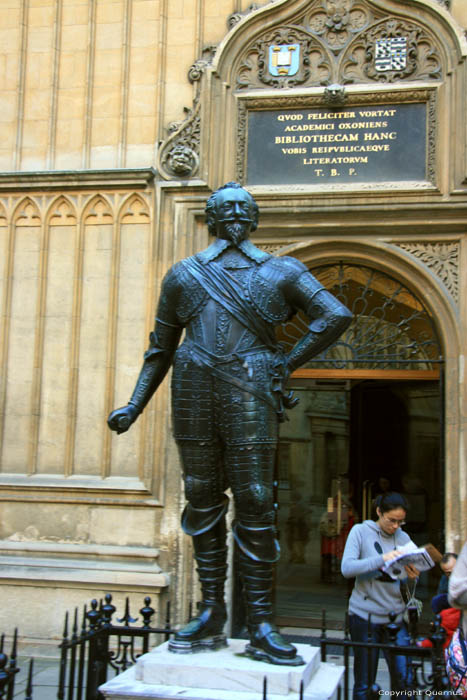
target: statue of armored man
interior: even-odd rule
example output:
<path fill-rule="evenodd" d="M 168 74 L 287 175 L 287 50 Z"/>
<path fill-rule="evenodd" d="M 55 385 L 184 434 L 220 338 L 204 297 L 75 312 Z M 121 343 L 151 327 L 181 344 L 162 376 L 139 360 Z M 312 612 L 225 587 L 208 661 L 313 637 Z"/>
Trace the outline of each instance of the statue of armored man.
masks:
<path fill-rule="evenodd" d="M 212 194 L 206 205 L 207 227 L 216 240 L 206 249 L 173 265 L 163 280 L 155 324 L 137 383 L 129 404 L 110 413 L 108 427 L 123 434 L 140 415 L 172 365 L 173 430 L 181 458 L 187 504 L 182 517 L 182 530 L 192 537 L 202 595 L 198 613 L 169 643 L 171 651 L 184 653 L 226 646 L 224 587 L 227 567 L 226 522 L 228 499 L 225 493 L 230 486 L 235 505 L 234 538 L 238 547 L 240 575 L 245 598 L 249 641 L 244 652 L 252 658 L 289 666 L 303 663 L 294 646 L 286 642 L 274 625 L 272 595 L 273 567 L 279 556 L 273 501 L 273 475 L 279 423 L 296 401 L 285 385 L 290 374 L 333 343 L 349 325 L 352 314 L 312 276 L 305 265 L 293 257 L 275 257 L 255 247 L 248 237 L 257 227 L 259 212 L 254 198 L 238 184 L 231 181 Z M 307 332 L 286 355 L 276 340 L 274 328 L 294 315 L 300 309 L 310 320 Z"/>

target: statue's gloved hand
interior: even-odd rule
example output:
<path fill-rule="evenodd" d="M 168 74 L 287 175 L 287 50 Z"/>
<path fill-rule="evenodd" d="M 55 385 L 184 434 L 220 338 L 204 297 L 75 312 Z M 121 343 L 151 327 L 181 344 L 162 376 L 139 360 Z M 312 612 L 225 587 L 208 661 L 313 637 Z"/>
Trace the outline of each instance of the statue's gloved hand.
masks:
<path fill-rule="evenodd" d="M 111 412 L 107 420 L 109 428 L 119 434 L 126 432 L 136 420 L 139 414 L 138 408 L 131 404 L 117 409 Z"/>

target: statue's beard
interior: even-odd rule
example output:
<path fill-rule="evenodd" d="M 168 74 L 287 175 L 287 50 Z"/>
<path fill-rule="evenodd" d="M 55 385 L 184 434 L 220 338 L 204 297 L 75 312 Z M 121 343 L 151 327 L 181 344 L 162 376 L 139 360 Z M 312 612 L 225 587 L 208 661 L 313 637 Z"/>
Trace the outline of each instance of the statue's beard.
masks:
<path fill-rule="evenodd" d="M 225 238 L 231 241 L 235 245 L 237 245 L 248 237 L 250 226 L 249 222 L 248 224 L 240 222 L 235 222 L 231 223 L 225 223 Z"/>

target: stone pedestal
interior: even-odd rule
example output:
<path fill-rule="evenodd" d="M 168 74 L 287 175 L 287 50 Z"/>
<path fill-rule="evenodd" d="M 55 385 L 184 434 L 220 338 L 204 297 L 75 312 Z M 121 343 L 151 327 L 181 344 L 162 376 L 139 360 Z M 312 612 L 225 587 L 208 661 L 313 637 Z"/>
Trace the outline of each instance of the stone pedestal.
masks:
<path fill-rule="evenodd" d="M 166 642 L 140 658 L 135 666 L 101 686 L 100 690 L 104 697 L 113 700 L 169 700 L 182 697 L 186 700 L 262 700 L 264 676 L 267 676 L 267 700 L 298 700 L 302 680 L 304 688 L 303 700 L 318 700 L 336 697 L 338 688 L 343 674 L 343 667 L 321 662 L 319 648 L 301 644 L 295 646 L 306 663 L 301 666 L 278 666 L 253 660 L 242 655 L 247 641 L 230 639 L 228 647 L 217 651 L 185 655 L 170 653 Z"/>

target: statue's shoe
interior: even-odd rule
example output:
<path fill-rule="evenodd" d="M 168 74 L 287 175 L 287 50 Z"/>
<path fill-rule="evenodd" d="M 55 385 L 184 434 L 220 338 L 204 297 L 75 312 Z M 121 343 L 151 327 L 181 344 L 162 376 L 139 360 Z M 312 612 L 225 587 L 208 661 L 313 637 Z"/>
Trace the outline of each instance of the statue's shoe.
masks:
<path fill-rule="evenodd" d="M 256 660 L 265 661 L 272 664 L 297 666 L 305 663 L 301 656 L 297 655 L 297 649 L 292 645 L 285 641 L 275 626 L 266 621 L 249 627 L 250 644 L 245 647 L 245 654 L 250 657 Z"/>
<path fill-rule="evenodd" d="M 183 628 L 176 633 L 173 639 L 170 640 L 168 646 L 169 651 L 176 653 L 193 653 L 201 651 L 209 651 L 218 649 L 227 646 L 227 639 L 223 631 L 226 620 L 226 613 L 225 606 L 219 603 L 212 605 L 208 605 L 202 604 L 200 614 L 194 618 Z"/>

